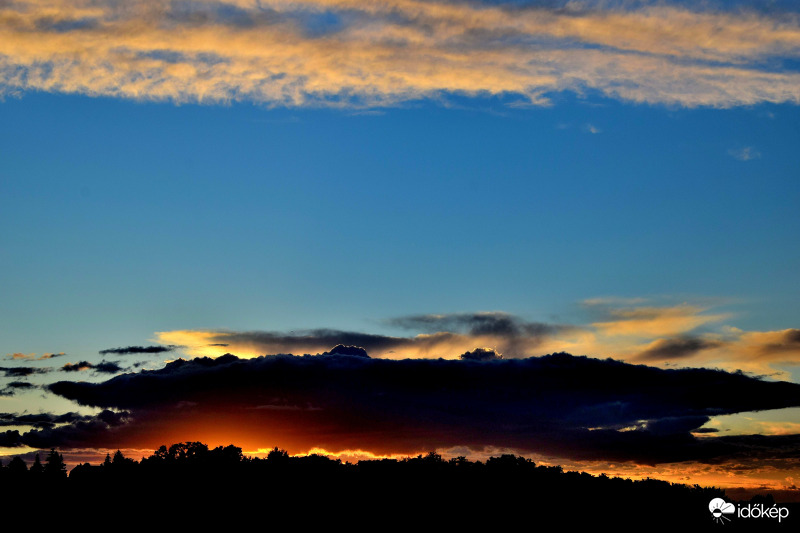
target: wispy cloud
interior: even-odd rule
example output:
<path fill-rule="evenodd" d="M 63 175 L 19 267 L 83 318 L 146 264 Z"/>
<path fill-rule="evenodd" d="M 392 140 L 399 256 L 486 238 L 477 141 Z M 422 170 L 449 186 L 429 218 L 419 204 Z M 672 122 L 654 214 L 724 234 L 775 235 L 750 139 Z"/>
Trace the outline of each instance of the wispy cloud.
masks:
<path fill-rule="evenodd" d="M 758 150 L 751 146 L 747 146 L 739 148 L 729 150 L 728 153 L 731 156 L 739 160 L 744 161 L 748 161 L 754 159 L 758 159 L 761 157 L 761 153 Z"/>
<path fill-rule="evenodd" d="M 693 337 L 683 337 L 679 338 L 659 339 L 649 344 L 644 351 L 641 352 L 638 357 L 643 360 L 665 361 L 670 360 L 677 360 L 689 357 L 696 354 L 701 351 L 720 346 L 719 342 Z"/>
<path fill-rule="evenodd" d="M 528 6 L 499 6 L 493 3 L 408 0 L 369 2 L 350 0 L 230 0 L 182 2 L 153 1 L 19 0 L 0 7 L 0 92 L 38 90 L 154 100 L 217 102 L 245 100 L 275 105 L 377 106 L 448 93 L 514 95 L 532 104 L 546 104 L 550 93 L 596 91 L 608 97 L 637 102 L 719 107 L 766 102 L 800 102 L 800 74 L 789 67 L 800 53 L 800 18 L 797 13 L 770 14 L 744 8 L 729 12 L 702 8 L 688 9 L 684 3 L 663 2 L 654 6 L 593 1 L 567 1 Z"/>
<path fill-rule="evenodd" d="M 54 353 L 45 353 L 40 356 L 35 353 L 30 353 L 26 354 L 24 353 L 16 352 L 11 354 L 7 354 L 6 358 L 12 360 L 44 360 L 59 357 L 66 355 L 64 352 Z"/>
<path fill-rule="evenodd" d="M 705 314 L 706 308 L 690 305 L 679 305 L 677 306 L 634 306 L 619 308 L 605 308 L 601 309 L 607 320 L 593 323 L 594 327 L 604 334 L 610 336 L 633 336 L 640 337 L 667 336 L 675 335 L 690 331 L 702 325 L 723 320 L 730 316 L 726 314 Z"/>

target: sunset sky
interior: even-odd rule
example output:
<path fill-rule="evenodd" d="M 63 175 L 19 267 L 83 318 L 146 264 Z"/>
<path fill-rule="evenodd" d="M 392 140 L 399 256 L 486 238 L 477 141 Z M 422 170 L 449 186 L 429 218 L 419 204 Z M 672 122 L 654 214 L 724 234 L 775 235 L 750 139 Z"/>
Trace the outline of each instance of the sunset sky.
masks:
<path fill-rule="evenodd" d="M 504 451 L 591 472 L 754 489 L 763 486 L 800 501 L 800 9 L 795 1 L 563 0 L 222 0 L 214 1 L 8 0 L 0 9 L 0 458 L 58 447 L 71 465 L 121 448 L 137 459 L 160 445 L 189 440 L 242 446 L 248 455 L 278 446 L 297 454 L 318 451 L 346 458 L 414 455 L 432 450 L 479 459 Z M 363 347 L 369 355 L 321 355 L 338 344 Z M 595 359 L 530 358 L 558 352 Z"/>

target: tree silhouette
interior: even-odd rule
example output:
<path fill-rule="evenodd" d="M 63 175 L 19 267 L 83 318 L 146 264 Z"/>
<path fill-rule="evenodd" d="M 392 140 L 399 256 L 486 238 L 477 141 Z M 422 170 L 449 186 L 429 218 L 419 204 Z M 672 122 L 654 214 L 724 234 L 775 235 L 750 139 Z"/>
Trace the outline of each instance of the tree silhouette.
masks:
<path fill-rule="evenodd" d="M 21 457 L 15 456 L 10 460 L 8 467 L 8 472 L 12 475 L 17 476 L 27 474 L 28 470 L 27 464 L 25 462 Z"/>
<path fill-rule="evenodd" d="M 34 459 L 34 464 L 31 466 L 30 471 L 33 475 L 38 476 L 43 474 L 44 468 L 41 462 L 39 453 L 37 452 Z"/>
<path fill-rule="evenodd" d="M 66 471 L 66 466 L 63 460 L 63 456 L 54 449 L 51 449 L 46 460 L 46 464 L 44 467 L 44 472 L 50 479 L 66 479 L 67 476 Z"/>
<path fill-rule="evenodd" d="M 266 459 L 269 463 L 280 464 L 284 464 L 289 460 L 288 452 L 275 447 L 274 449 L 269 452 Z"/>

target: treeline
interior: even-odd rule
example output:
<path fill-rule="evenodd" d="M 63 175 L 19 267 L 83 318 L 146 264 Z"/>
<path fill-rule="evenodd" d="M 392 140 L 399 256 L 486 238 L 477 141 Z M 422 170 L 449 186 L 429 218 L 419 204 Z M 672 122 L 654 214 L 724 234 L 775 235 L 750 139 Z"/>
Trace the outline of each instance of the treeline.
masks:
<path fill-rule="evenodd" d="M 221 512 L 233 505 L 242 513 L 259 509 L 309 519 L 319 512 L 335 513 L 344 508 L 361 516 L 407 522 L 426 509 L 442 524 L 503 523 L 508 520 L 538 521 L 542 516 L 560 516 L 565 524 L 631 523 L 642 520 L 674 525 L 708 525 L 712 517 L 707 506 L 713 498 L 724 497 L 723 489 L 681 485 L 653 479 L 633 480 L 563 470 L 560 466 L 540 466 L 522 456 L 504 455 L 481 462 L 458 457 L 447 460 L 434 452 L 404 459 L 363 460 L 353 464 L 319 455 L 295 457 L 275 447 L 265 458 L 247 457 L 234 445 L 212 448 L 199 442 L 187 442 L 160 447 L 154 454 L 138 461 L 126 457 L 119 451 L 107 457 L 102 465 L 80 464 L 67 475 L 60 455 L 53 449 L 45 459 L 28 468 L 18 457 L 0 469 L 0 479 L 4 486 L 14 485 L 31 489 L 60 486 L 59 493 L 80 501 L 109 498 L 146 508 L 149 497 L 182 508 L 187 506 L 206 512 Z"/>
<path fill-rule="evenodd" d="M 50 482 L 62 480 L 67 478 L 66 465 L 63 460 L 63 456 L 52 448 L 43 465 L 39 452 L 35 456 L 34 461 L 30 468 L 20 456 L 14 456 L 6 467 L 0 461 L 0 481 L 11 482 L 29 481 Z"/>

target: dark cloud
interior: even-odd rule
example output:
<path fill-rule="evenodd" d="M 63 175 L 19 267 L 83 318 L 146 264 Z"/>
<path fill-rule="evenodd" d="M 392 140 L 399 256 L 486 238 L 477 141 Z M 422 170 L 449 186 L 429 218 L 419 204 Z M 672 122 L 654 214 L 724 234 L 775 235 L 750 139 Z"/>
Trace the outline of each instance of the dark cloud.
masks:
<path fill-rule="evenodd" d="M 98 353 L 102 355 L 111 354 L 123 355 L 134 354 L 156 354 L 174 351 L 178 346 L 171 345 L 169 346 L 151 346 L 147 347 L 137 346 L 120 347 L 101 350 Z"/>
<path fill-rule="evenodd" d="M 703 350 L 718 347 L 722 343 L 693 337 L 680 337 L 682 338 L 665 339 L 661 339 L 655 342 L 651 348 L 638 354 L 636 358 L 643 361 L 656 361 L 689 357 Z"/>
<path fill-rule="evenodd" d="M 23 445 L 19 431 L 15 430 L 9 430 L 11 431 L 0 432 L 0 447 L 18 447 Z"/>
<path fill-rule="evenodd" d="M 388 320 L 388 324 L 405 329 L 426 333 L 440 332 L 444 331 L 468 334 L 476 336 L 485 335 L 503 337 L 544 337 L 575 328 L 571 326 L 556 325 L 534 322 L 528 322 L 511 314 L 500 312 L 484 312 L 480 313 L 465 313 L 413 315 Z"/>
<path fill-rule="evenodd" d="M 0 395 L 5 396 L 9 396 L 14 395 L 17 391 L 24 390 L 31 390 L 39 387 L 38 386 L 27 382 L 15 381 L 9 383 L 0 391 Z"/>
<path fill-rule="evenodd" d="M 0 446 L 12 447 L 27 446 L 37 448 L 64 447 L 72 447 L 76 444 L 90 442 L 95 438 L 102 435 L 112 428 L 123 425 L 127 419 L 127 413 L 104 410 L 96 415 L 82 415 L 78 413 L 70 412 L 58 415 L 50 413 L 24 414 L 8 413 L 0 413 L 0 426 L 29 426 L 33 429 L 22 434 L 17 430 L 0 432 Z"/>
<path fill-rule="evenodd" d="M 128 413 L 105 410 L 94 416 L 85 416 L 77 415 L 71 422 L 61 425 L 42 426 L 41 429 L 35 429 L 20 435 L 20 444 L 35 448 L 43 449 L 55 447 L 62 448 L 70 448 L 79 447 L 91 442 L 97 442 L 101 444 L 111 444 L 107 447 L 121 447 L 118 441 L 109 440 L 108 437 L 114 428 L 124 426 L 128 419 Z"/>
<path fill-rule="evenodd" d="M 461 354 L 460 359 L 465 360 L 482 361 L 486 361 L 498 359 L 502 359 L 503 358 L 492 349 L 478 348 L 474 349 L 476 350 L 469 351 Z"/>
<path fill-rule="evenodd" d="M 82 361 L 77 363 L 67 363 L 60 369 L 66 372 L 73 372 L 89 370 L 93 370 L 100 373 L 114 374 L 126 370 L 116 362 L 112 361 L 105 361 L 95 364 L 86 361 Z"/>
<path fill-rule="evenodd" d="M 268 446 L 277 444 L 299 452 L 318 446 L 331 451 L 362 449 L 380 453 L 408 453 L 460 445 L 478 448 L 493 446 L 577 458 L 628 460 L 649 463 L 695 460 L 713 461 L 732 453 L 769 453 L 770 436 L 756 444 L 743 439 L 699 439 L 691 435 L 713 415 L 800 405 L 800 385 L 781 382 L 767 382 L 746 375 L 706 369 L 669 370 L 561 354 L 534 358 L 485 361 L 429 359 L 386 360 L 344 355 L 308 356 L 281 355 L 242 360 L 230 354 L 214 359 L 177 360 L 158 370 L 120 375 L 102 383 L 62 381 L 49 386 L 49 391 L 84 405 L 129 412 L 122 425 L 102 434 L 70 433 L 69 442 L 84 446 L 117 443 L 127 446 L 151 446 L 173 434 L 203 440 L 202 428 L 216 433 L 223 424 L 233 440 L 251 439 L 243 445 Z M 37 446 L 47 448 L 46 435 L 58 441 L 60 428 L 53 428 L 49 433 L 37 432 Z M 788 455 L 795 440 L 776 440 L 780 454 Z"/>
<path fill-rule="evenodd" d="M 93 368 L 92 364 L 86 361 L 82 361 L 77 363 L 68 363 L 63 366 L 60 370 L 67 372 L 74 372 L 87 370 Z"/>
<path fill-rule="evenodd" d="M 709 416 L 690 416 L 665 417 L 649 421 L 646 425 L 646 430 L 655 435 L 663 435 L 684 434 L 698 429 L 711 420 Z"/>
<path fill-rule="evenodd" d="M 125 370 L 125 368 L 121 367 L 117 362 L 113 361 L 101 361 L 100 363 L 93 365 L 93 370 L 97 372 L 109 374 L 115 374 Z"/>
<path fill-rule="evenodd" d="M 340 344 L 332 348 L 329 352 L 325 352 L 325 353 L 321 355 L 349 355 L 370 358 L 367 352 L 364 348 L 356 346 L 347 346 Z"/>
<path fill-rule="evenodd" d="M 0 372 L 4 372 L 4 377 L 25 377 L 30 375 L 39 374 L 43 374 L 51 371 L 51 368 L 20 367 L 0 367 Z"/>
<path fill-rule="evenodd" d="M 83 415 L 73 412 L 69 412 L 63 414 L 57 415 L 49 413 L 26 414 L 8 413 L 0 413 L 0 426 L 31 426 L 41 428 L 45 428 L 52 427 L 58 424 L 69 424 L 93 419 L 95 417 Z"/>
<path fill-rule="evenodd" d="M 501 341 L 503 352 L 512 357 L 524 356 L 532 348 L 536 347 L 549 338 L 564 332 L 576 330 L 576 326 L 560 325 L 527 321 L 517 316 L 502 312 L 478 312 L 472 313 L 413 315 L 392 319 L 386 322 L 390 325 L 412 331 L 429 334 L 455 334 L 476 337 L 493 337 Z"/>
<path fill-rule="evenodd" d="M 28 382 L 14 381 L 8 383 L 5 387 L 16 389 L 28 389 L 37 388 L 37 386 Z"/>

